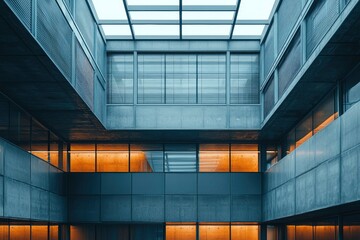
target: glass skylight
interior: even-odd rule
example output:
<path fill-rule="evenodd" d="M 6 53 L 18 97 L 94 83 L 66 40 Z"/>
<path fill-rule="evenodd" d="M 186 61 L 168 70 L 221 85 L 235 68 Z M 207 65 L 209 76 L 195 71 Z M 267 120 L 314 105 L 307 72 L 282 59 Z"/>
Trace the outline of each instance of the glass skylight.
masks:
<path fill-rule="evenodd" d="M 177 11 L 132 11 L 130 12 L 131 20 L 174 20 L 179 21 L 179 12 Z"/>
<path fill-rule="evenodd" d="M 275 0 L 241 0 L 237 18 L 237 20 L 268 20 L 270 16 L 271 11 L 275 2 Z M 301 1 L 299 0 L 294 0 L 297 1 Z"/>
<path fill-rule="evenodd" d="M 180 0 L 92 0 L 99 19 L 99 24 L 102 25 L 106 37 L 127 39 L 130 35 L 132 39 L 197 39 L 227 39 L 234 38 L 236 39 L 245 37 L 250 38 L 259 38 L 263 32 L 264 26 L 268 24 L 270 15 L 274 4 L 277 0 L 182 0 L 182 6 L 179 6 Z M 123 6 L 125 2 L 128 6 Z"/>
<path fill-rule="evenodd" d="M 234 11 L 183 11 L 182 14 L 182 19 L 185 20 L 228 20 L 232 21 L 234 16 Z"/>
<path fill-rule="evenodd" d="M 154 36 L 154 38 L 158 38 L 160 36 L 167 36 L 174 37 L 179 36 L 179 25 L 133 25 L 134 33 L 135 33 L 135 37 L 140 37 Z"/>
<path fill-rule="evenodd" d="M 262 33 L 264 29 L 265 25 L 235 25 L 234 32 L 233 31 L 233 36 L 234 38 L 238 36 L 260 36 Z"/>
<path fill-rule="evenodd" d="M 97 15 L 100 21 L 101 20 L 127 20 L 127 17 L 125 9 L 122 0 L 92 0 L 94 6 L 96 10 Z"/>
<path fill-rule="evenodd" d="M 183 30 L 183 36 L 228 36 L 230 33 L 231 25 L 184 25 L 182 26 Z"/>
<path fill-rule="evenodd" d="M 131 31 L 129 25 L 102 25 L 103 30 L 105 35 L 108 36 L 130 36 L 131 38 Z"/>

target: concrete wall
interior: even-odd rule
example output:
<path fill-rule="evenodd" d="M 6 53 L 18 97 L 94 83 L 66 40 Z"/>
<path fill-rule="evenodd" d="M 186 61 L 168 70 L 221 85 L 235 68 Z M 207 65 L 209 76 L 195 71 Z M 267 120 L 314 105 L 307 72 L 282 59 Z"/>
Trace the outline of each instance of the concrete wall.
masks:
<path fill-rule="evenodd" d="M 108 105 L 107 110 L 107 128 L 112 129 L 201 129 L 235 129 L 240 130 L 244 129 L 249 130 L 253 130 L 260 129 L 260 105 L 248 105 L 228 106 L 224 105 L 212 106 L 171 106 L 139 105 L 132 106 Z"/>
<path fill-rule="evenodd" d="M 0 139 L 0 217 L 11 219 L 16 219 L 28 221 L 38 221 L 65 222 L 67 219 L 67 204 L 66 197 L 63 196 L 65 187 L 64 182 L 64 175 L 62 171 L 52 166 L 46 162 L 34 156 L 14 145 L 1 138 Z"/>
<path fill-rule="evenodd" d="M 275 165 L 265 172 L 263 186 L 263 220 L 267 221 L 329 207 L 360 200 L 360 177 L 359 173 L 360 155 L 360 102 L 351 108 L 340 117 L 324 129 L 315 135 Z"/>
<path fill-rule="evenodd" d="M 91 222 L 95 223 L 102 222 L 196 222 L 256 222 L 261 220 L 261 173 L 256 173 L 69 173 L 69 222 Z"/>

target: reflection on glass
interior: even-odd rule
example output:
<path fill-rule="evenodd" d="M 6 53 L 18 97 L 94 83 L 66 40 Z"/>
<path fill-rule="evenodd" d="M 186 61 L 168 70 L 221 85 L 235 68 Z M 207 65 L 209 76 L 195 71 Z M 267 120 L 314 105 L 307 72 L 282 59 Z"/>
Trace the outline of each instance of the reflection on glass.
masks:
<path fill-rule="evenodd" d="M 196 240 L 196 225 L 167 225 L 166 228 L 166 240 Z"/>
<path fill-rule="evenodd" d="M 42 240 L 47 240 L 48 238 L 48 226 L 31 226 L 31 239 Z"/>
<path fill-rule="evenodd" d="M 201 144 L 199 147 L 199 172 L 228 172 L 229 170 L 229 145 L 227 144 Z"/>
<path fill-rule="evenodd" d="M 97 171 L 100 172 L 128 172 L 129 170 L 129 156 L 128 145 L 126 144 L 98 144 L 97 147 Z"/>
<path fill-rule="evenodd" d="M 258 225 L 231 225 L 231 239 L 234 240 L 258 240 L 259 238 L 259 229 Z"/>
<path fill-rule="evenodd" d="M 26 225 L 27 226 L 19 225 L 11 225 L 10 228 L 10 239 L 13 240 L 30 240 L 30 226 Z"/>
<path fill-rule="evenodd" d="M 160 145 L 131 145 L 130 148 L 130 171 L 133 172 L 163 172 L 163 155 L 162 146 Z"/>
<path fill-rule="evenodd" d="M 296 140 L 296 148 L 300 146 L 302 144 L 312 136 L 312 116 L 310 116 L 303 121 L 302 121 L 298 127 L 297 126 L 295 132 Z"/>
<path fill-rule="evenodd" d="M 258 145 L 254 144 L 232 144 L 231 147 L 231 171 L 234 172 L 258 172 L 259 170 L 258 161 L 259 163 L 259 156 Z"/>
<path fill-rule="evenodd" d="M 200 240 L 220 240 L 218 239 L 225 240 L 230 240 L 230 226 L 228 225 L 200 225 L 199 228 L 199 232 Z"/>
<path fill-rule="evenodd" d="M 196 156 L 196 146 L 194 145 L 174 145 L 168 144 L 170 145 L 165 145 L 165 153 L 164 157 L 165 163 L 165 172 L 196 172 L 196 161 L 197 163 Z"/>
<path fill-rule="evenodd" d="M 95 172 L 95 144 L 71 144 L 70 153 L 70 171 L 73 172 Z"/>

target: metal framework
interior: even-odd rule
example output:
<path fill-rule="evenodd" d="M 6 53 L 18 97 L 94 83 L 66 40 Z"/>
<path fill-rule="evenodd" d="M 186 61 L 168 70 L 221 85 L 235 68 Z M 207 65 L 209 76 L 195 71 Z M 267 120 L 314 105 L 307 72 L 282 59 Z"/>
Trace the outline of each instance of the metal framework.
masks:
<path fill-rule="evenodd" d="M 242 6 L 241 3 L 245 1 L 257 1 L 255 0 L 237 0 L 207 1 L 193 1 L 187 0 L 169 1 L 169 4 L 165 1 L 156 0 L 155 2 L 149 1 L 144 6 L 144 1 L 140 0 L 90 0 L 94 2 L 95 9 L 98 13 L 99 4 L 119 4 L 121 9 L 126 13 L 122 18 L 114 19 L 103 18 L 99 16 L 98 24 L 102 26 L 107 39 L 131 39 L 135 40 L 146 39 L 175 39 L 179 40 L 200 39 L 214 40 L 219 39 L 227 40 L 240 39 L 260 39 L 265 26 L 269 24 L 268 15 L 263 19 L 244 19 L 239 16 L 239 10 Z M 164 2 L 169 5 L 161 4 Z"/>

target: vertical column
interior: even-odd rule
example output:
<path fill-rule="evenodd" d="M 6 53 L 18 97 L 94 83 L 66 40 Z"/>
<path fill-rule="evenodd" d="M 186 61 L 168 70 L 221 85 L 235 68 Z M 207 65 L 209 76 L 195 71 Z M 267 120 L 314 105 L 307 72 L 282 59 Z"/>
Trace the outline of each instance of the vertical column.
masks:
<path fill-rule="evenodd" d="M 307 40 L 306 31 L 306 20 L 304 19 L 301 23 L 300 28 L 301 30 L 300 35 L 301 33 L 301 44 L 302 60 L 302 64 L 304 64 L 306 62 L 307 58 L 307 49 L 306 38 Z"/>
<path fill-rule="evenodd" d="M 258 239 L 263 240 L 267 240 L 267 225 L 265 224 L 261 224 L 260 227 L 260 238 Z"/>

